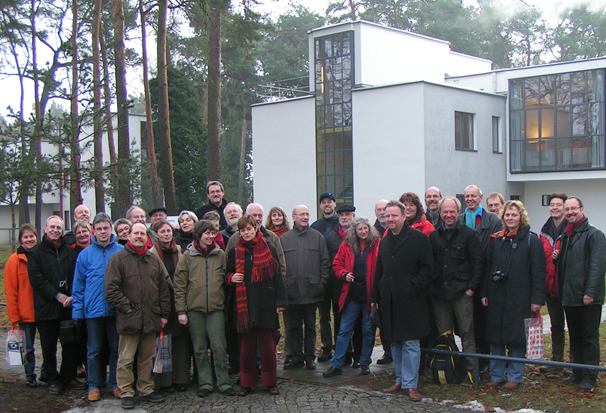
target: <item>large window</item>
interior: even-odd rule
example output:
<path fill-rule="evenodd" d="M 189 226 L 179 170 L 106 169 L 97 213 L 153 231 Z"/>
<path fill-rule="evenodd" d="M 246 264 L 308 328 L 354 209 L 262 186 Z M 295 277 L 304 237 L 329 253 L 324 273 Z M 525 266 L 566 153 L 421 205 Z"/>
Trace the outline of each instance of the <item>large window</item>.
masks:
<path fill-rule="evenodd" d="M 351 94 L 354 77 L 353 70 L 353 32 L 349 31 L 315 39 L 315 87 L 316 99 L 315 103 L 316 113 L 317 195 L 329 191 L 334 194 L 339 204 L 346 203 L 353 203 L 352 127 L 352 103 Z"/>
<path fill-rule="evenodd" d="M 605 92 L 604 69 L 566 73 L 511 80 L 509 85 L 510 107 L 510 172 L 556 171 L 600 169 L 605 168 L 605 144 L 604 121 L 605 113 L 604 96 Z"/>
<path fill-rule="evenodd" d="M 474 150 L 474 115 L 470 113 L 459 112 L 455 112 L 455 149 L 462 150 Z"/>

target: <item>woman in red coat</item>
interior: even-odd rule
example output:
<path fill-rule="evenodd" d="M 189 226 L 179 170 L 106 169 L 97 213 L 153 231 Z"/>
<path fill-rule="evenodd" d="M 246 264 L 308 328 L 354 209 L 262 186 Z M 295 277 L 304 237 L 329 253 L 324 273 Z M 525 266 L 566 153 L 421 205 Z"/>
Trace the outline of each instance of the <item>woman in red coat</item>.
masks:
<path fill-rule="evenodd" d="M 16 252 L 12 254 L 6 264 L 4 274 L 5 274 L 4 285 L 6 298 L 7 314 L 10 322 L 24 333 L 27 348 L 25 370 L 27 387 L 37 387 L 36 373 L 34 373 L 35 365 L 34 343 L 36 328 L 33 300 L 33 292 L 28 275 L 27 260 L 28 251 L 38 243 L 38 232 L 32 224 L 22 224 L 19 230 L 20 245 Z"/>
<path fill-rule="evenodd" d="M 405 216 L 407 221 L 413 229 L 416 229 L 428 236 L 435 228 L 426 218 L 423 207 L 419 198 L 415 193 L 407 192 L 400 197 L 399 201 L 403 203 L 406 209 Z"/>
<path fill-rule="evenodd" d="M 339 309 L 341 313 L 341 322 L 331 369 L 323 373 L 324 377 L 330 377 L 342 374 L 342 368 L 353 330 L 358 318 L 362 316 L 363 341 L 360 360 L 361 370 L 361 375 L 369 375 L 370 371 L 371 356 L 375 339 L 375 329 L 370 320 L 370 300 L 380 239 L 379 234 L 366 218 L 357 218 L 341 244 L 333 262 L 333 268 L 336 278 L 343 283 L 339 303 Z"/>

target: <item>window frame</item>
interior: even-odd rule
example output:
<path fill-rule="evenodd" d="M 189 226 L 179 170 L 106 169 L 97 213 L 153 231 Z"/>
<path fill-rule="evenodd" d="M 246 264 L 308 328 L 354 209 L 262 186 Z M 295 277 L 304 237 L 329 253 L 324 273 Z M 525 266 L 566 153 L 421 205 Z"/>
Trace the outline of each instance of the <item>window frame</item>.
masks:
<path fill-rule="evenodd" d="M 454 111 L 455 150 L 477 152 L 475 134 L 475 113 L 459 111 Z M 462 135 L 466 133 L 465 128 L 466 125 L 469 132 L 469 135 L 466 140 Z M 468 146 L 463 146 L 464 140 L 467 141 Z M 462 122 L 464 117 L 465 123 Z"/>

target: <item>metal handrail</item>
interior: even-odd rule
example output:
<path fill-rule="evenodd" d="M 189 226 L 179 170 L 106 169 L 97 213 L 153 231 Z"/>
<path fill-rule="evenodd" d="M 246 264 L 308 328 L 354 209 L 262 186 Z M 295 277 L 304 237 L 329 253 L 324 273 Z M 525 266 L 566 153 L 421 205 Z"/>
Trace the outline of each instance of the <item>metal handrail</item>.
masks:
<path fill-rule="evenodd" d="M 470 353 L 450 351 L 434 349 L 422 349 L 422 351 L 437 354 L 451 355 L 463 357 L 472 357 L 478 359 L 500 360 L 502 361 L 517 362 L 527 364 L 532 364 L 550 366 L 565 368 L 569 368 L 589 370 L 606 371 L 606 366 L 601 366 L 562 362 L 547 360 L 538 360 L 505 356 L 489 355 L 478 353 Z M 479 382 L 480 370 L 479 363 L 475 362 L 474 365 L 474 389 L 479 391 Z"/>

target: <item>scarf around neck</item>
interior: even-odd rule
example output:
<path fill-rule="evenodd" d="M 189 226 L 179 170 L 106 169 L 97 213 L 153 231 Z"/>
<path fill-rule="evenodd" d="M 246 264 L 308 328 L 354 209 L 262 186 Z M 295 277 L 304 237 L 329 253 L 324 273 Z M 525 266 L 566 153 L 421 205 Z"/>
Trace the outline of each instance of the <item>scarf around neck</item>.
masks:
<path fill-rule="evenodd" d="M 480 205 L 477 210 L 474 212 L 470 212 L 468 208 L 466 208 L 465 213 L 465 221 L 467 226 L 472 229 L 475 229 L 476 225 L 476 219 L 478 216 L 482 216 L 483 209 Z"/>
<path fill-rule="evenodd" d="M 217 245 L 214 241 L 209 247 L 205 248 L 201 246 L 198 240 L 194 240 L 193 245 L 196 250 L 204 257 L 207 257 L 216 247 Z"/>
<path fill-rule="evenodd" d="M 568 223 L 566 229 L 566 235 L 569 237 L 573 234 L 574 230 L 587 218 L 583 215 L 582 219 L 580 219 L 577 223 L 573 224 Z"/>
<path fill-rule="evenodd" d="M 130 240 L 128 240 L 127 243 L 128 246 L 139 255 L 143 257 L 146 253 L 148 249 L 147 245 L 145 245 L 140 249 L 138 249 L 131 244 Z"/>
<path fill-rule="evenodd" d="M 279 228 L 276 228 L 270 229 L 271 231 L 279 237 L 280 237 L 288 231 L 286 228 L 287 227 L 283 225 Z"/>
<path fill-rule="evenodd" d="M 166 245 L 158 241 L 156 245 L 156 249 L 159 257 L 162 262 L 164 262 L 164 253 L 170 254 L 174 265 L 176 269 L 178 262 L 178 251 L 176 243 L 173 238 L 170 243 Z"/>
<path fill-rule="evenodd" d="M 255 237 L 250 241 L 246 241 L 241 237 L 238 241 L 236 248 L 236 273 L 245 274 L 245 254 L 247 248 L 252 248 L 253 264 L 251 279 L 251 283 L 257 283 L 272 279 L 279 267 L 277 261 L 273 258 L 269 247 L 261 232 L 259 230 Z M 237 332 L 242 333 L 248 332 L 249 327 L 249 317 L 246 290 L 246 282 L 236 284 L 236 294 L 237 314 L 238 318 L 237 323 Z"/>

